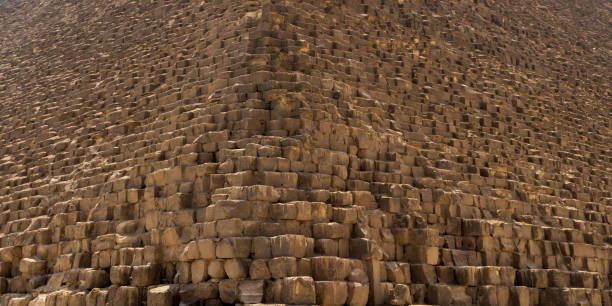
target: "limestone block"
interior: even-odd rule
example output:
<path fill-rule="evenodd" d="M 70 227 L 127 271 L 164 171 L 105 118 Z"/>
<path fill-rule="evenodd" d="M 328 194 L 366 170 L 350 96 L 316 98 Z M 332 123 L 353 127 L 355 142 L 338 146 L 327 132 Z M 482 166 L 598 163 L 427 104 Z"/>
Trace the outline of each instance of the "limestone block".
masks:
<path fill-rule="evenodd" d="M 109 291 L 96 288 L 95 288 L 89 292 L 86 297 L 86 305 L 105 305 L 108 294 L 108 292 Z"/>
<path fill-rule="evenodd" d="M 333 219 L 335 222 L 347 224 L 353 224 L 357 222 L 357 210 L 354 208 L 334 208 L 333 211 Z"/>
<path fill-rule="evenodd" d="M 258 279 L 264 280 L 269 279 L 271 278 L 271 274 L 267 264 L 265 260 L 261 259 L 256 259 L 251 262 L 249 269 L 249 275 L 251 279 L 260 280 Z"/>
<path fill-rule="evenodd" d="M 120 265 L 116 266 L 111 267 L 110 272 L 110 280 L 112 284 L 117 285 L 126 285 L 130 283 L 130 277 L 132 269 L 130 266 Z"/>
<path fill-rule="evenodd" d="M 279 279 L 283 278 L 297 275 L 297 262 L 296 258 L 292 257 L 276 257 L 268 260 L 268 265 L 270 273 L 273 278 Z"/>
<path fill-rule="evenodd" d="M 272 257 L 271 250 L 270 238 L 266 237 L 254 237 L 252 241 L 252 254 L 253 258 L 268 258 Z"/>
<path fill-rule="evenodd" d="M 479 284 L 486 285 L 499 285 L 501 281 L 499 267 L 492 267 L 486 266 L 484 267 L 478 267 L 478 276 Z"/>
<path fill-rule="evenodd" d="M 268 202 L 273 203 L 277 202 L 280 198 L 280 193 L 274 187 L 261 185 L 248 186 L 247 189 L 248 201 L 264 201 Z"/>
<path fill-rule="evenodd" d="M 224 265 L 224 261 L 222 260 L 212 260 L 208 265 L 208 274 L 211 278 L 216 279 L 221 279 L 226 277 L 226 275 Z"/>
<path fill-rule="evenodd" d="M 575 292 L 569 288 L 547 288 L 542 291 L 539 301 L 540 301 L 540 305 L 550 305 L 548 306 L 557 305 L 567 306 L 572 305 L 577 305 L 577 301 Z"/>
<path fill-rule="evenodd" d="M 463 219 L 462 228 L 463 235 L 472 236 L 488 236 L 491 231 L 490 224 L 484 220 L 474 219 Z"/>
<path fill-rule="evenodd" d="M 209 282 L 204 282 L 196 284 L 196 289 L 194 290 L 194 294 L 196 298 L 204 300 L 217 298 L 219 296 L 219 292 L 217 284 Z"/>
<path fill-rule="evenodd" d="M 0 262 L 0 276 L 10 276 L 11 272 L 12 266 L 11 262 Z"/>
<path fill-rule="evenodd" d="M 313 225 L 313 234 L 314 238 L 321 238 L 336 239 L 341 238 L 350 239 L 350 232 L 351 228 L 349 224 L 342 224 L 333 222 L 331 223 L 317 223 Z"/>
<path fill-rule="evenodd" d="M 225 238 L 218 242 L 216 246 L 216 258 L 246 258 L 250 256 L 251 250 L 251 238 L 245 237 L 234 237 L 232 238 Z"/>
<path fill-rule="evenodd" d="M 316 280 L 340 281 L 344 280 L 348 277 L 351 272 L 351 268 L 350 263 L 347 259 L 331 256 L 318 256 L 311 258 L 311 261 L 313 276 Z"/>
<path fill-rule="evenodd" d="M 185 284 L 190 283 L 191 281 L 191 266 L 190 262 L 177 262 L 176 265 L 176 273 L 174 279 L 174 283 Z"/>
<path fill-rule="evenodd" d="M 107 286 L 110 282 L 109 275 L 106 271 L 102 270 L 86 269 L 79 272 L 79 279 L 83 281 L 82 286 L 87 289 L 96 288 L 103 288 Z"/>
<path fill-rule="evenodd" d="M 132 286 L 140 287 L 144 287 L 159 283 L 160 275 L 160 267 L 157 265 L 142 265 L 138 266 L 133 266 L 132 269 L 131 282 L 130 282 Z"/>
<path fill-rule="evenodd" d="M 208 264 L 206 260 L 203 260 L 199 259 L 201 260 L 196 260 L 192 262 L 191 262 L 190 266 L 191 272 L 191 281 L 194 283 L 199 283 L 205 281 L 208 275 Z"/>
<path fill-rule="evenodd" d="M 517 274 L 517 284 L 523 285 L 528 287 L 537 288 L 546 288 L 548 285 L 548 275 L 546 270 L 536 269 L 534 270 L 519 270 Z"/>
<path fill-rule="evenodd" d="M 450 305 L 452 301 L 453 295 L 451 288 L 447 285 L 443 284 L 433 284 L 428 287 L 427 296 L 428 303 L 442 305 Z"/>
<path fill-rule="evenodd" d="M 552 287 L 565 288 L 570 286 L 571 282 L 571 272 L 567 271 L 549 270 L 548 271 L 548 275 L 547 277 L 549 282 L 549 286 Z"/>
<path fill-rule="evenodd" d="M 230 279 L 243 279 L 247 277 L 248 275 L 248 263 L 244 262 L 243 260 L 237 259 L 229 259 L 224 262 L 224 269 L 227 275 Z"/>
<path fill-rule="evenodd" d="M 40 259 L 34 258 L 22 258 L 19 263 L 19 271 L 22 273 L 26 273 L 32 275 L 42 273 L 46 268 L 46 261 Z"/>
<path fill-rule="evenodd" d="M 306 255 L 307 245 L 307 238 L 301 235 L 281 235 L 281 236 L 270 237 L 271 251 L 273 257 L 290 256 L 300 258 L 304 257 Z"/>
<path fill-rule="evenodd" d="M 405 257 L 412 263 L 422 263 L 432 265 L 437 265 L 439 261 L 439 252 L 440 254 L 439 248 L 435 247 L 426 247 L 418 245 L 409 245 L 404 248 Z"/>
<path fill-rule="evenodd" d="M 413 282 L 425 284 L 432 284 L 437 282 L 437 275 L 434 266 L 426 264 L 411 264 L 410 266 L 411 270 L 410 271 Z"/>
<path fill-rule="evenodd" d="M 387 288 L 391 289 L 384 295 L 386 295 L 385 299 L 388 304 L 393 305 L 401 305 L 412 304 L 412 299 L 410 289 L 407 285 L 402 284 L 398 284 L 384 283 L 391 285 Z"/>
<path fill-rule="evenodd" d="M 361 206 L 372 209 L 377 207 L 377 205 L 376 201 L 370 191 L 352 191 L 353 199 L 353 205 Z"/>
<path fill-rule="evenodd" d="M 497 287 L 490 285 L 486 285 L 488 286 L 479 286 L 478 289 L 478 304 L 481 305 L 498 305 L 497 291 Z"/>
<path fill-rule="evenodd" d="M 185 245 L 179 257 L 180 262 L 181 261 L 189 261 L 201 258 L 201 256 L 199 252 L 198 246 L 196 241 L 191 241 Z"/>
<path fill-rule="evenodd" d="M 216 245 L 214 241 L 210 239 L 201 239 L 196 241 L 198 252 L 200 258 L 209 260 L 217 258 L 216 257 Z"/>
<path fill-rule="evenodd" d="M 316 294 L 314 280 L 310 277 L 298 276 L 296 277 L 288 277 L 283 279 L 281 285 L 281 289 L 280 298 L 281 302 L 291 304 L 316 304 Z"/>
<path fill-rule="evenodd" d="M 121 305 L 136 306 L 140 304 L 140 298 L 139 291 L 137 287 L 126 286 L 122 286 L 116 289 L 118 290 L 114 294 L 112 303 L 115 305 Z M 85 305 L 85 303 L 82 304 Z"/>
<path fill-rule="evenodd" d="M 396 262 L 384 262 L 387 278 L 386 276 L 387 281 L 394 283 L 405 283 L 404 272 L 400 269 L 400 265 Z"/>
<path fill-rule="evenodd" d="M 450 266 L 436 266 L 436 272 L 438 276 L 438 279 L 440 283 L 451 284 L 456 284 L 454 267 Z"/>
<path fill-rule="evenodd" d="M 497 290 L 497 304 L 501 306 L 505 306 L 512 305 L 509 301 L 510 295 L 509 287 L 503 286 L 498 286 L 496 292 Z"/>
<path fill-rule="evenodd" d="M 315 281 L 315 287 L 317 304 L 322 305 L 344 305 L 348 297 L 348 287 L 346 282 L 338 281 Z"/>
<path fill-rule="evenodd" d="M 333 192 L 330 194 L 331 202 L 335 206 L 348 206 L 353 204 L 353 194 L 350 192 L 335 191 L 337 192 Z"/>
<path fill-rule="evenodd" d="M 261 303 L 263 299 L 264 291 L 264 280 L 244 280 L 239 282 L 238 286 L 239 296 L 238 298 L 240 302 L 247 304 L 256 303 Z"/>
<path fill-rule="evenodd" d="M 27 306 L 31 299 L 31 297 L 25 296 L 23 297 L 17 297 L 11 298 L 7 305 L 10 306 Z"/>
<path fill-rule="evenodd" d="M 240 296 L 239 287 L 238 288 L 239 282 L 236 280 L 230 280 L 226 279 L 219 282 L 219 296 L 222 302 L 230 304 L 236 303 L 239 299 Z"/>
<path fill-rule="evenodd" d="M 347 304 L 353 306 L 359 306 L 366 305 L 368 300 L 369 290 L 369 286 L 360 283 L 350 282 L 347 284 L 348 288 L 348 295 Z"/>
<path fill-rule="evenodd" d="M 160 306 L 171 306 L 178 302 L 177 300 L 178 298 L 177 292 L 179 288 L 174 285 L 162 285 L 148 289 L 147 294 L 147 305 Z"/>

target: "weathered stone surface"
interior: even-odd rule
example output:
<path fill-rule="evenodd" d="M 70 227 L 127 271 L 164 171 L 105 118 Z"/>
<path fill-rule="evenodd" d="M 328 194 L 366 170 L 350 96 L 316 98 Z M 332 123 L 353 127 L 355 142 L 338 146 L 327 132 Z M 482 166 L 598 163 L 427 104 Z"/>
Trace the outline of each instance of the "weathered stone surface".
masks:
<path fill-rule="evenodd" d="M 132 286 L 140 287 L 144 287 L 156 284 L 159 282 L 160 277 L 160 273 L 159 266 L 155 265 L 143 265 L 139 266 L 132 266 L 131 283 Z"/>
<path fill-rule="evenodd" d="M 113 266 L 110 270 L 110 280 L 112 284 L 117 285 L 124 285 L 129 284 L 130 280 L 130 277 L 132 270 L 130 266 Z"/>
<path fill-rule="evenodd" d="M 163 285 L 161 286 L 155 287 L 148 290 L 147 295 L 147 305 L 162 306 L 169 306 L 174 305 L 177 298 L 177 287 L 174 285 Z"/>
<path fill-rule="evenodd" d="M 282 282 L 281 297 L 281 301 L 285 303 L 292 304 L 313 304 L 316 302 L 316 298 L 315 285 L 314 280 L 310 277 L 305 277 L 299 276 L 297 277 L 290 277 L 284 278 Z"/>
<path fill-rule="evenodd" d="M 171 305 L 272 304 L 383 305 L 428 304 L 451 305 L 610 305 L 610 217 L 612 210 L 610 76 L 610 5 L 603 0 L 465 1 L 265 1 L 42 1 L 25 0 L 0 2 L 0 305 Z"/>
<path fill-rule="evenodd" d="M 315 284 L 316 296 L 318 305 L 344 305 L 348 297 L 348 287 L 346 282 L 338 281 L 316 281 Z"/>

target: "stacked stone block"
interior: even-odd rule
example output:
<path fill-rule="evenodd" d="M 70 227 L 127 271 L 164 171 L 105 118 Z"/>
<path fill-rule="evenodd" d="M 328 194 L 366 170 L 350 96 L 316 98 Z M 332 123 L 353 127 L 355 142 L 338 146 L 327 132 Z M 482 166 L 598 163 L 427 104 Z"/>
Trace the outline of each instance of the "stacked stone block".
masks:
<path fill-rule="evenodd" d="M 611 134 L 609 82 L 603 76 L 609 74 L 605 29 L 576 29 L 585 7 L 568 13 L 566 1 L 539 1 L 535 8 L 505 1 L 270 1 L 117 1 L 105 3 L 89 0 L 75 3 L 19 1 L 0 5 L 3 20 L 0 72 L 0 305 L 204 305 L 239 304 L 403 305 L 410 304 L 463 305 L 610 305 Z M 587 16 L 607 16 L 606 5 L 593 1 Z"/>

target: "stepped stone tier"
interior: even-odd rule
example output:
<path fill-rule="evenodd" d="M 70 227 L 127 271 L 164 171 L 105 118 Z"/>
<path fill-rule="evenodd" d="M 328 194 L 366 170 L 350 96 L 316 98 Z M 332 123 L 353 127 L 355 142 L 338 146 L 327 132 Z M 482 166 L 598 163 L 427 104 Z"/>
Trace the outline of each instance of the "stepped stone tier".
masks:
<path fill-rule="evenodd" d="M 612 305 L 612 188 L 611 5 L 609 1 L 529 0 L 395 0 L 111 1 L 25 0 L 0 1 L 0 305 L 18 306 L 189 305 L 251 304 L 400 305 L 410 304 L 465 305 Z"/>

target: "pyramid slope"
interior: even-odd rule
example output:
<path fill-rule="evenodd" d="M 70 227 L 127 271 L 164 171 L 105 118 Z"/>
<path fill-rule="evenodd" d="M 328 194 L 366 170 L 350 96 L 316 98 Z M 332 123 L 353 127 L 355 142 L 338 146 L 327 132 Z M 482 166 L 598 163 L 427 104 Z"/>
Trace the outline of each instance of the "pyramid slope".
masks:
<path fill-rule="evenodd" d="M 182 1 L 148 2 L 132 1 L 64 3 L 60 1 L 1 3 L 0 87 L 0 305 L 60 303 L 102 305 L 108 303 L 166 305 L 177 303 L 396 304 L 610 304 L 610 219 L 612 199 L 612 107 L 609 82 L 609 32 L 609 4 L 601 0 L 578 4 L 540 0 L 517 5 L 508 1 L 458 1 L 451 4 L 426 1 Z"/>

